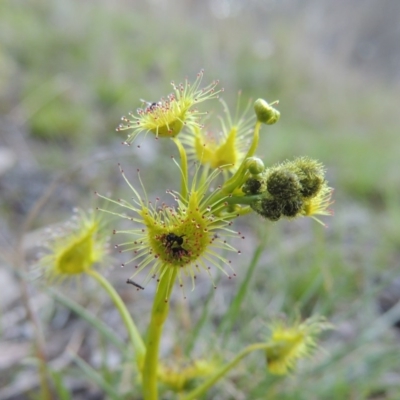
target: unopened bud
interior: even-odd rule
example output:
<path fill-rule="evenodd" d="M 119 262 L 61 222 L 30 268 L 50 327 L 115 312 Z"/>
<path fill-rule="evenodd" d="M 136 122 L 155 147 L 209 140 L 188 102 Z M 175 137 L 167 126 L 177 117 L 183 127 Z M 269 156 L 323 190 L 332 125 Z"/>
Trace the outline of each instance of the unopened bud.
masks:
<path fill-rule="evenodd" d="M 250 157 L 246 159 L 245 164 L 245 165 L 249 172 L 253 175 L 257 175 L 263 172 L 264 172 L 265 168 L 263 161 L 260 158 L 256 157 Z"/>
<path fill-rule="evenodd" d="M 280 116 L 280 112 L 274 108 L 264 100 L 262 99 L 257 99 L 254 104 L 254 108 L 258 121 L 266 124 L 271 125 L 275 123 L 279 120 Z M 277 104 L 277 102 L 275 102 L 271 104 Z"/>

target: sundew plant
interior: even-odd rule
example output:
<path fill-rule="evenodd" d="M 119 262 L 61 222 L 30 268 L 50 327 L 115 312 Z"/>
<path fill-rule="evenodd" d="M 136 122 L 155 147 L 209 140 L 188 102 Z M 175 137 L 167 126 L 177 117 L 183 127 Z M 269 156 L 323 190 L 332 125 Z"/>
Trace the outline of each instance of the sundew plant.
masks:
<path fill-rule="evenodd" d="M 215 287 L 214 278 L 217 272 L 230 278 L 240 273 L 231 261 L 239 251 L 232 244 L 232 238 L 242 238 L 244 234 L 235 230 L 235 220 L 251 213 L 260 214 L 259 223 L 275 222 L 284 219 L 292 220 L 303 217 L 311 217 L 322 225 L 321 217 L 331 215 L 330 207 L 332 190 L 326 181 L 324 166 L 318 161 L 305 156 L 268 166 L 257 156 L 260 134 L 280 119 L 277 101 L 269 103 L 261 98 L 241 108 L 240 98 L 234 112 L 230 111 L 226 103 L 221 99 L 224 116 L 218 117 L 219 131 L 211 133 L 204 125 L 205 113 L 198 110 L 198 104 L 217 105 L 222 92 L 218 80 L 204 85 L 202 70 L 193 83 L 172 84 L 172 93 L 154 102 L 141 101 L 140 109 L 123 118 L 116 131 L 127 131 L 126 145 L 135 144 L 141 135 L 152 135 L 158 140 L 153 144 L 161 149 L 166 140 L 172 140 L 176 146 L 179 157 L 172 159 L 175 164 L 178 191 L 164 189 L 170 197 L 168 204 L 158 199 L 149 199 L 146 190 L 146 180 L 153 178 L 151 169 L 138 173 L 137 185 L 133 185 L 121 166 L 119 170 L 131 192 L 129 199 L 118 199 L 112 195 L 97 193 L 103 205 L 94 213 L 79 213 L 72 225 L 52 241 L 49 254 L 41 261 L 45 275 L 53 280 L 85 274 L 94 278 L 109 295 L 122 316 L 134 354 L 133 393 L 113 394 L 118 398 L 141 398 L 148 400 L 163 398 L 165 390 L 174 391 L 181 400 L 207 398 L 207 392 L 250 354 L 257 351 L 265 361 L 265 374 L 280 375 L 295 373 L 297 360 L 310 356 L 317 347 L 318 334 L 331 326 L 322 316 L 316 315 L 303 320 L 298 316 L 293 320 L 282 318 L 273 319 L 268 323 L 264 338 L 237 350 L 237 354 L 227 361 L 210 354 L 203 358 L 192 358 L 174 363 L 160 360 L 160 343 L 170 308 L 170 300 L 173 290 L 180 290 L 185 300 L 190 302 L 190 292 L 196 289 L 196 278 L 201 275 L 209 276 L 211 285 Z M 104 219 L 108 214 L 126 221 L 124 229 L 114 231 L 118 251 L 127 255 L 124 265 L 128 283 L 138 290 L 144 290 L 155 281 L 156 287 L 149 325 L 145 337 L 141 335 L 133 318 L 119 295 L 104 276 L 95 268 L 106 256 L 105 246 Z"/>

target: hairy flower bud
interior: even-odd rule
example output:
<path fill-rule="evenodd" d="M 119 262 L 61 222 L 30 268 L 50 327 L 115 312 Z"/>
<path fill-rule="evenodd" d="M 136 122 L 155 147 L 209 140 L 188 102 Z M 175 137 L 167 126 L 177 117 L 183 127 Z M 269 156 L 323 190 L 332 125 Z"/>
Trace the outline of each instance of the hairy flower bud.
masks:
<path fill-rule="evenodd" d="M 301 186 L 299 179 L 297 175 L 285 169 L 281 169 L 275 171 L 270 174 L 267 180 L 267 189 L 270 194 L 276 198 L 286 200 L 291 199 L 299 195 L 302 187 Z"/>
<path fill-rule="evenodd" d="M 313 160 L 307 157 L 302 157 L 293 161 L 292 170 L 298 175 L 302 188 L 301 193 L 303 197 L 307 198 L 311 198 L 315 196 L 321 189 L 325 181 L 324 176 L 324 169 L 321 163 L 315 160 Z"/>
<path fill-rule="evenodd" d="M 245 183 L 242 187 L 242 191 L 247 195 L 255 195 L 261 193 L 265 190 L 265 183 L 261 180 L 254 177 L 250 177 Z"/>
<path fill-rule="evenodd" d="M 272 221 L 276 221 L 279 220 L 282 214 L 282 203 L 274 199 L 273 199 L 266 198 L 261 200 L 260 205 L 261 203 L 261 210 L 260 214 L 266 218 Z"/>
<path fill-rule="evenodd" d="M 282 212 L 283 215 L 287 217 L 292 218 L 296 217 L 301 211 L 303 206 L 303 202 L 301 198 L 300 197 L 292 200 L 288 200 L 283 203 Z"/>

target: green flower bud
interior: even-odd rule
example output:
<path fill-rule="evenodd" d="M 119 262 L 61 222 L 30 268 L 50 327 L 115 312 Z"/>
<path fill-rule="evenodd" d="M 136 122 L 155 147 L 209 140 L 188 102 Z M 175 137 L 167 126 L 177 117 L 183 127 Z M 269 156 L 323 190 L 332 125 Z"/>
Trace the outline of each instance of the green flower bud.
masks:
<path fill-rule="evenodd" d="M 262 187 L 266 185 L 260 180 L 252 177 L 248 179 L 245 183 L 242 188 L 242 191 L 247 195 L 254 195 L 258 194 L 262 192 Z"/>
<path fill-rule="evenodd" d="M 279 120 L 280 116 L 280 112 L 267 103 L 265 100 L 261 99 L 257 99 L 254 104 L 254 108 L 257 118 L 259 122 L 264 123 L 270 125 L 275 123 Z M 271 104 L 275 104 L 278 102 L 275 102 Z"/>
<path fill-rule="evenodd" d="M 261 200 L 261 212 L 259 212 L 262 216 L 272 221 L 276 221 L 280 219 L 282 212 L 282 203 L 276 200 L 272 199 L 265 198 Z"/>
<path fill-rule="evenodd" d="M 299 182 L 302 184 L 302 188 L 301 193 L 305 198 L 311 198 L 315 196 L 321 189 L 324 182 L 324 181 L 325 180 L 320 177 L 316 176 L 312 176 L 305 179 L 303 179 Z"/>
<path fill-rule="evenodd" d="M 278 169 L 270 174 L 267 180 L 267 189 L 269 193 L 277 199 L 281 199 L 283 200 L 295 198 L 298 196 L 302 188 L 299 179 L 297 175 L 285 169 Z"/>
<path fill-rule="evenodd" d="M 256 157 L 250 157 L 245 160 L 245 166 L 252 175 L 257 175 L 265 171 L 265 167 L 263 162 L 260 158 Z"/>
<path fill-rule="evenodd" d="M 288 200 L 288 201 L 284 203 L 282 210 L 282 214 L 287 217 L 291 218 L 295 217 L 301 213 L 303 205 L 303 201 L 300 199 L 295 199 L 293 200 Z"/>
<path fill-rule="evenodd" d="M 299 178 L 300 183 L 302 187 L 301 193 L 304 198 L 311 198 L 317 195 L 321 189 L 325 181 L 324 174 L 324 169 L 322 164 L 315 160 L 311 159 L 307 157 L 301 157 L 294 160 L 290 163 L 290 170 L 296 174 Z"/>

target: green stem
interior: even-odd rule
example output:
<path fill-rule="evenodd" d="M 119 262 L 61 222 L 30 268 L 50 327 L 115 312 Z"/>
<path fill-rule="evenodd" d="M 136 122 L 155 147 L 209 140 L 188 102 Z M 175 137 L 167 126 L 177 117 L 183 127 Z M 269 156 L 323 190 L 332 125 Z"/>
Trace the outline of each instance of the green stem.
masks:
<path fill-rule="evenodd" d="M 241 216 L 246 215 L 253 212 L 253 209 L 251 207 L 247 206 L 246 207 L 242 207 L 242 208 L 236 211 L 236 216 Z"/>
<path fill-rule="evenodd" d="M 202 171 L 199 184 L 198 183 L 198 187 L 203 186 L 206 182 L 209 176 L 210 165 L 208 164 L 204 164 L 206 165 L 203 165 Z"/>
<path fill-rule="evenodd" d="M 181 164 L 181 170 L 182 174 L 181 181 L 181 194 L 183 198 L 187 198 L 188 190 L 188 168 L 187 155 L 185 150 L 182 144 L 179 139 L 175 138 L 172 139 L 178 148 L 180 154 Z"/>
<path fill-rule="evenodd" d="M 169 309 L 169 304 L 168 300 L 170 296 L 177 273 L 177 268 L 174 268 L 170 274 L 167 273 L 162 276 L 158 285 L 156 296 L 154 300 L 147 338 L 146 349 L 143 371 L 143 390 L 144 400 L 157 400 L 158 398 L 157 382 L 158 364 L 158 358 L 160 341 L 164 323 L 168 315 Z"/>
<path fill-rule="evenodd" d="M 258 195 L 237 196 L 233 196 L 229 197 L 226 199 L 226 203 L 233 205 L 234 204 L 250 205 L 254 203 L 254 201 L 258 200 L 263 198 L 263 195 L 258 194 Z"/>
<path fill-rule="evenodd" d="M 113 287 L 103 276 L 99 274 L 96 270 L 91 269 L 85 272 L 94 278 L 106 291 L 114 303 L 119 312 L 126 327 L 129 335 L 130 341 L 135 350 L 136 354 L 136 359 L 139 366 L 140 367 L 145 356 L 146 350 L 143 340 L 130 314 L 121 298 Z"/>
<path fill-rule="evenodd" d="M 246 215 L 253 212 L 253 209 L 249 206 L 244 206 L 239 209 L 235 209 L 233 212 L 220 214 L 221 215 L 222 215 L 225 221 L 230 221 L 235 219 L 239 217 L 240 216 Z"/>
<path fill-rule="evenodd" d="M 249 346 L 242 350 L 235 358 L 220 369 L 217 373 L 187 395 L 182 398 L 182 400 L 194 400 L 205 394 L 207 390 L 211 388 L 215 383 L 223 377 L 234 367 L 246 356 L 250 353 L 257 350 L 264 350 L 268 347 L 266 343 L 257 343 Z"/>

